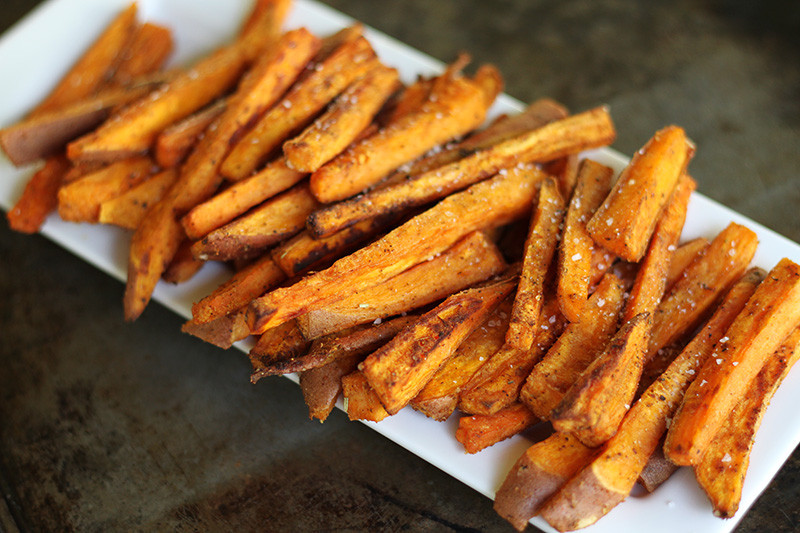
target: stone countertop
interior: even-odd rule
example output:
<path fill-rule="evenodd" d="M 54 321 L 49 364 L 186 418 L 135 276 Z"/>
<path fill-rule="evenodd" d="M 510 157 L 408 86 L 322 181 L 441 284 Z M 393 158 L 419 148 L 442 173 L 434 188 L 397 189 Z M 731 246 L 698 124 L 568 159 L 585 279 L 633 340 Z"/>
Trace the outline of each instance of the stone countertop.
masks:
<path fill-rule="evenodd" d="M 250 387 L 247 359 L 179 334 L 181 318 L 154 304 L 132 325 L 121 320 L 122 285 L 44 238 L 13 233 L 2 216 L 0 224 L 0 470 L 0 529 L 41 530 L 317 530 L 512 531 L 493 511 L 489 500 L 338 411 L 324 424 L 310 422 L 298 387 L 284 378 L 267 378 Z M 701 192 L 795 241 L 800 241 L 800 5 L 786 1 L 707 0 L 658 3 L 628 0 L 531 1 L 329 0 L 330 5 L 441 60 L 452 60 L 459 51 L 469 51 L 475 63 L 492 62 L 506 75 L 506 92 L 525 102 L 548 95 L 576 111 L 609 103 L 619 132 L 615 148 L 628 155 L 640 147 L 655 130 L 671 122 L 683 126 L 699 147 L 690 169 Z M 739 533 L 800 530 L 800 449 L 791 458 L 737 527 Z M 32 0 L 5 0 L 0 7 L 0 32 L 38 4 Z"/>

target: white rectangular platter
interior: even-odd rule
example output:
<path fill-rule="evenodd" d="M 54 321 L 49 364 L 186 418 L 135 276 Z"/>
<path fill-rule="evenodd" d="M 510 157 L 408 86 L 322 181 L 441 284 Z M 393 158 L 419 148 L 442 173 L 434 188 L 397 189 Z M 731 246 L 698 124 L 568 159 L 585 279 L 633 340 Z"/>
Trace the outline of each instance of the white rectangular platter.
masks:
<path fill-rule="evenodd" d="M 800 423 L 795 416 L 800 400 L 800 369 L 795 369 L 786 379 L 765 416 L 753 452 L 738 518 L 725 521 L 714 517 L 705 496 L 697 486 L 689 469 L 683 468 L 652 495 L 640 495 L 638 491 L 586 532 L 643 531 L 670 533 L 692 531 L 708 533 L 731 531 L 800 442 Z M 0 38 L 0 128 L 17 120 L 49 91 L 69 66 L 129 0 L 49 0 Z M 466 455 L 454 437 L 455 421 L 439 424 L 409 409 L 370 427 L 490 498 L 515 460 L 531 442 L 518 436 L 474 455 Z M 186 64 L 233 36 L 250 6 L 249 0 L 139 0 L 141 18 L 164 24 L 175 32 L 177 47 L 173 63 Z M 127 232 L 109 227 L 66 223 L 51 215 L 41 233 L 116 278 L 124 280 L 128 238 Z M 800 246 L 699 194 L 693 196 L 683 238 L 712 237 L 733 220 L 757 231 L 761 242 L 753 263 L 768 270 L 783 256 L 800 263 Z M 398 68 L 406 81 L 439 71 L 440 63 L 378 32 L 368 30 L 368 36 L 385 63 Z M 223 269 L 209 264 L 192 281 L 180 286 L 159 285 L 153 299 L 188 319 L 191 304 L 224 280 Z M 319 35 L 330 34 L 353 20 L 323 5 L 304 0 L 297 0 L 287 24 L 291 27 L 305 26 Z M 17 169 L 0 156 L 0 208 L 10 210 L 35 167 Z M 597 150 L 590 156 L 619 170 L 628 160 L 612 150 Z M 521 103 L 502 95 L 492 113 L 513 112 L 523 108 Z M 535 519 L 534 524 L 547 531 L 553 531 L 547 524 Z"/>

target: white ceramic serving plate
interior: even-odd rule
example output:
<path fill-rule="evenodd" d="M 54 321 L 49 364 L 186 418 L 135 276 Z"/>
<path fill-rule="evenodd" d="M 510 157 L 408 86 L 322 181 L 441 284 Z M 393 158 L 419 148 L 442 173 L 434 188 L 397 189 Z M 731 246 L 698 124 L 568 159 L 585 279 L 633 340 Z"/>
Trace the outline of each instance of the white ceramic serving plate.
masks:
<path fill-rule="evenodd" d="M 800 442 L 800 424 L 796 417 L 796 406 L 800 404 L 800 369 L 795 369 L 786 379 L 765 416 L 754 448 L 737 519 L 725 521 L 712 516 L 711 508 L 688 468 L 683 468 L 653 494 L 645 495 L 636 487 L 633 495 L 588 530 L 594 533 L 603 531 L 695 532 L 730 532 Z M 70 65 L 129 0 L 49 0 L 0 38 L 0 127 L 14 123 L 48 92 Z M 487 496 L 492 498 L 505 473 L 530 442 L 518 436 L 474 455 L 467 455 L 454 437 L 455 422 L 437 423 L 409 409 L 370 427 Z M 175 32 L 177 47 L 173 63 L 184 65 L 233 36 L 249 7 L 249 0 L 139 0 L 141 18 L 168 25 Z M 84 224 L 69 224 L 52 215 L 41 230 L 46 236 L 116 278 L 124 280 L 127 255 L 128 234 L 115 228 Z M 754 263 L 768 270 L 783 256 L 800 263 L 800 246 L 697 193 L 693 196 L 683 238 L 712 237 L 733 220 L 757 231 L 761 242 Z M 368 30 L 371 42 L 386 63 L 399 69 L 406 82 L 421 74 L 435 74 L 442 66 L 436 61 L 378 32 Z M 218 285 L 225 274 L 217 265 L 207 265 L 194 280 L 178 287 L 160 283 L 153 298 L 188 319 L 191 303 Z M 310 1 L 298 0 L 288 20 L 291 27 L 305 26 L 319 35 L 329 34 L 353 20 L 333 10 Z M 9 211 L 35 167 L 16 169 L 0 155 L 0 207 Z M 599 150 L 591 153 L 591 157 L 620 170 L 628 159 L 611 150 Z M 521 109 L 523 104 L 503 95 L 492 112 L 511 112 Z M 533 522 L 544 530 L 553 531 L 538 518 Z"/>

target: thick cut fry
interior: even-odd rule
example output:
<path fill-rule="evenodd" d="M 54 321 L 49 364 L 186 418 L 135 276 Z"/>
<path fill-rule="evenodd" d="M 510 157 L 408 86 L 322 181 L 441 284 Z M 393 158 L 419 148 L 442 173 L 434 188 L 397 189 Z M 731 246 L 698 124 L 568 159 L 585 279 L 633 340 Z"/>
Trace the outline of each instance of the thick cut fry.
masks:
<path fill-rule="evenodd" d="M 299 171 L 313 172 L 335 157 L 354 141 L 370 123 L 383 104 L 398 86 L 398 74 L 395 69 L 379 65 L 350 85 L 331 105 L 328 110 L 309 127 L 299 135 L 283 144 L 283 152 L 289 166 Z"/>
<path fill-rule="evenodd" d="M 639 313 L 653 313 L 660 302 L 666 285 L 670 261 L 682 231 L 691 194 L 696 189 L 696 182 L 685 173 L 679 180 L 656 225 L 645 255 L 640 264 L 622 320 L 626 322 Z"/>
<path fill-rule="evenodd" d="M 504 344 L 473 376 L 464 387 L 459 399 L 459 408 L 466 413 L 475 414 L 493 414 L 517 401 L 522 387 L 532 368 L 548 350 L 563 329 L 564 321 L 558 312 L 558 307 L 554 297 L 549 297 L 543 307 L 533 345 L 530 350 L 521 350 L 507 343 L 508 335 Z"/>
<path fill-rule="evenodd" d="M 290 287 L 275 290 L 249 304 L 249 321 L 253 332 L 259 332 L 302 314 L 311 306 L 323 306 L 342 298 L 342 287 L 364 287 L 377 284 L 445 250 L 462 237 L 475 230 L 503 225 L 522 216 L 529 209 L 535 190 L 534 184 L 543 176 L 532 167 L 524 167 L 475 185 L 460 193 L 450 196 L 435 206 L 410 220 L 378 240 L 341 259 L 325 270 L 306 277 Z M 452 224 L 452 220 L 458 220 L 460 224 Z"/>
<path fill-rule="evenodd" d="M 349 200 L 332 205 L 315 213 L 309 220 L 309 228 L 315 236 L 323 236 L 339 230 L 366 218 L 425 204 L 471 185 L 499 172 L 525 162 L 542 162 L 587 149 L 611 144 L 616 135 L 607 108 L 600 107 L 583 113 L 552 122 L 542 127 L 515 137 L 440 168 L 429 171 L 403 182 L 377 189 Z"/>
<path fill-rule="evenodd" d="M 108 83 L 112 85 L 128 85 L 140 77 L 160 70 L 165 64 L 173 49 L 172 31 L 167 28 L 153 23 L 144 23 L 136 29 L 129 45 L 122 51 L 119 64 Z"/>
<path fill-rule="evenodd" d="M 561 402 L 551 413 L 550 420 L 557 431 L 572 433 L 588 446 L 595 447 L 605 442 L 616 433 L 618 427 L 633 401 L 643 367 L 651 323 L 650 314 L 644 313 L 634 317 L 624 325 L 609 343 L 601 355 L 594 360 L 567 392 Z"/>
<path fill-rule="evenodd" d="M 242 26 L 238 39 L 249 60 L 254 61 L 278 41 L 281 37 L 283 24 L 292 5 L 292 0 L 256 0 L 252 9 Z"/>
<path fill-rule="evenodd" d="M 488 282 L 484 285 L 456 293 L 401 332 L 387 344 L 366 358 L 358 367 L 375 391 L 388 413 L 394 414 L 410 402 L 426 384 L 442 364 L 450 358 L 458 347 L 507 295 L 512 292 L 517 282 L 517 275 L 508 275 L 500 279 Z"/>
<path fill-rule="evenodd" d="M 48 112 L 38 114 L 11 126 L 0 130 L 0 145 L 11 161 L 17 166 L 29 163 L 63 150 L 67 143 L 91 130 L 103 122 L 115 107 L 132 102 L 157 88 L 159 81 L 139 83 L 131 87 L 105 89 L 99 93 Z"/>
<path fill-rule="evenodd" d="M 177 122 L 163 130 L 157 137 L 154 149 L 154 156 L 157 163 L 164 168 L 174 167 L 180 164 L 190 152 L 192 148 L 205 131 L 221 114 L 226 109 L 227 99 L 221 98 L 205 108 Z"/>
<path fill-rule="evenodd" d="M 66 158 L 62 155 L 46 158 L 43 167 L 35 172 L 27 183 L 21 196 L 7 214 L 8 223 L 10 228 L 16 231 L 26 233 L 34 233 L 38 231 L 48 215 L 56 208 L 58 200 L 58 191 L 64 176 L 70 165 Z"/>
<path fill-rule="evenodd" d="M 239 312 L 219 317 L 217 319 L 201 324 L 191 321 L 187 321 L 181 328 L 182 332 L 192 335 L 200 339 L 223 349 L 228 349 L 236 342 L 246 338 L 249 334 L 244 318 L 243 313 Z"/>
<path fill-rule="evenodd" d="M 260 376 L 279 375 L 296 372 L 303 372 L 327 364 L 338 359 L 360 355 L 362 360 L 370 353 L 384 345 L 400 331 L 418 319 L 418 317 L 409 315 L 377 324 L 361 325 L 315 340 L 307 352 L 298 356 L 275 361 L 261 368 Z"/>
<path fill-rule="evenodd" d="M 136 4 L 132 3 L 109 24 L 91 46 L 70 69 L 46 98 L 30 113 L 33 116 L 52 111 L 91 95 L 108 80 L 129 44 L 137 26 L 136 18 L 137 14 Z"/>
<path fill-rule="evenodd" d="M 564 223 L 563 236 L 559 247 L 557 281 L 557 294 L 562 314 L 572 323 L 581 320 L 581 312 L 588 298 L 591 279 L 592 266 L 593 242 L 586 229 L 586 224 L 596 209 L 602 202 L 610 190 L 613 170 L 609 167 L 587 159 L 581 163 L 574 192 L 571 198 Z"/>
<path fill-rule="evenodd" d="M 204 323 L 228 314 L 245 306 L 253 299 L 261 295 L 285 279 L 285 275 L 272 260 L 271 256 L 267 255 L 235 273 L 231 278 L 198 302 L 192 305 L 192 320 L 197 323 Z"/>
<path fill-rule="evenodd" d="M 221 174 L 227 178 L 234 181 L 242 179 L 252 174 L 287 137 L 307 124 L 326 105 L 352 82 L 376 66 L 375 54 L 367 40 L 361 37 L 343 43 L 305 77 L 298 81 L 284 98 L 260 118 L 252 128 L 231 149 L 220 168 Z"/>
<path fill-rule="evenodd" d="M 717 432 L 738 400 L 743 397 L 749 384 L 785 338 L 800 322 L 800 266 L 788 259 L 782 259 L 769 273 L 719 343 L 688 390 L 667 434 L 665 453 L 670 460 L 679 465 L 690 465 L 697 464 Z"/>
<path fill-rule="evenodd" d="M 800 328 L 796 328 L 784 341 L 775 354 L 768 360 L 752 382 L 747 392 L 737 403 L 705 452 L 701 461 L 694 468 L 695 477 L 710 499 L 716 516 L 723 518 L 732 518 L 738 509 L 743 485 L 749 462 L 750 453 L 758 427 L 772 397 L 785 376 L 800 357 Z"/>
<path fill-rule="evenodd" d="M 306 217 L 320 205 L 308 190 L 307 183 L 302 183 L 271 199 L 230 223 L 213 231 L 194 244 L 193 249 L 195 256 L 202 259 L 229 260 L 244 256 L 266 248 L 296 234 L 304 228 Z"/>
<path fill-rule="evenodd" d="M 713 239 L 705 255 L 699 258 L 689 266 L 682 277 L 664 297 L 653 316 L 653 325 L 648 354 L 648 359 L 652 358 L 658 350 L 669 345 L 698 326 L 707 314 L 710 307 L 731 284 L 742 275 L 753 257 L 757 244 L 757 235 L 744 226 L 731 223 Z"/>
<path fill-rule="evenodd" d="M 616 331 L 619 315 L 624 303 L 625 286 L 620 279 L 609 272 L 603 279 L 584 307 L 584 311 L 581 321 L 568 324 L 564 331 L 540 362 L 531 371 L 520 393 L 520 398 L 536 415 L 545 420 L 549 419 L 551 411 L 560 403 L 564 395 L 597 355 L 598 356 Z"/>
<path fill-rule="evenodd" d="M 251 208 L 290 188 L 302 180 L 307 175 L 289 168 L 283 158 L 279 158 L 254 175 L 237 182 L 205 201 L 196 206 L 180 220 L 188 236 L 193 239 L 198 239 L 230 222 Z"/>
<path fill-rule="evenodd" d="M 58 191 L 58 212 L 62 219 L 74 222 L 98 222 L 101 207 L 102 203 L 118 196 L 146 180 L 152 173 L 155 167 L 150 157 L 137 157 L 119 161 L 103 169 L 85 176 L 78 180 L 64 186 Z"/>
<path fill-rule="evenodd" d="M 405 87 L 397 96 L 391 104 L 391 110 L 382 122 L 385 124 L 389 124 L 398 120 L 402 117 L 411 113 L 418 111 L 428 99 L 434 83 L 434 78 L 420 77 L 413 83 Z"/>
<path fill-rule="evenodd" d="M 356 370 L 358 365 L 363 359 L 363 355 L 357 354 L 335 360 L 323 366 L 310 369 L 300 374 L 299 381 L 305 402 L 308 407 L 310 418 L 325 421 L 333 409 L 338 398 L 342 392 L 342 378 Z"/>
<path fill-rule="evenodd" d="M 502 347 L 511 313 L 514 298 L 506 298 L 486 319 L 459 347 L 453 357 L 446 362 L 411 402 L 413 408 L 436 420 L 446 420 L 456 409 L 460 391 L 485 362 Z"/>
<path fill-rule="evenodd" d="M 169 168 L 147 178 L 143 181 L 120 195 L 101 202 L 98 218 L 98 223 L 111 224 L 130 229 L 135 229 L 139 226 L 149 207 L 159 201 L 164 195 L 168 189 L 177 180 L 177 171 L 173 168 Z"/>
<path fill-rule="evenodd" d="M 540 322 L 539 317 L 544 298 L 546 277 L 552 263 L 560 233 L 560 228 L 565 206 L 556 182 L 553 178 L 548 178 L 541 183 L 537 204 L 534 210 L 527 238 L 525 243 L 521 274 L 506 338 L 506 344 L 524 352 L 530 351 L 537 333 L 536 329 Z"/>
<path fill-rule="evenodd" d="M 436 80 L 429 98 L 418 111 L 405 115 L 374 135 L 359 142 L 312 174 L 311 179 L 312 191 L 324 204 L 352 196 L 373 185 L 401 165 L 422 155 L 432 148 L 478 127 L 485 119 L 486 113 L 497 93 L 487 94 L 481 86 L 474 81 L 448 72 Z"/>
<path fill-rule="evenodd" d="M 282 361 L 301 356 L 310 348 L 311 342 L 305 339 L 294 321 L 288 321 L 263 333 L 254 347 L 249 351 L 249 356 L 253 370 L 251 374 L 251 383 L 255 383 L 266 375 L 264 371 L 269 369 L 276 361 Z"/>
<path fill-rule="evenodd" d="M 601 449 L 597 458 L 570 481 L 542 510 L 542 514 L 554 527 L 568 529 L 591 524 L 627 497 L 641 473 L 661 442 L 670 418 L 677 408 L 685 391 L 722 335 L 744 306 L 764 276 L 763 271 L 754 268 L 732 287 L 711 319 L 686 347 L 659 379 L 654 382 L 625 416 L 617 432 Z"/>
<path fill-rule="evenodd" d="M 654 228 L 663 207 L 668 200 L 679 178 L 685 171 L 694 152 L 694 146 L 687 138 L 683 129 L 676 126 L 669 126 L 656 133 L 641 150 L 636 153 L 615 184 L 611 192 L 587 224 L 587 229 L 597 243 L 630 262 L 637 262 L 643 257 Z"/>
<path fill-rule="evenodd" d="M 153 144 L 158 134 L 166 127 L 198 110 L 221 95 L 236 83 L 245 65 L 245 57 L 240 47 L 233 45 L 222 48 L 200 61 L 194 66 L 176 76 L 173 80 L 116 114 L 96 130 L 70 143 L 67 150 L 68 156 L 74 160 L 114 160 L 146 152 Z"/>
<path fill-rule="evenodd" d="M 506 265 L 495 245 L 481 232 L 473 232 L 436 257 L 421 263 L 381 283 L 364 288 L 354 287 L 341 299 L 323 307 L 313 308 L 296 320 L 307 338 L 314 339 L 359 324 L 370 322 L 413 310 L 437 301 L 503 271 Z"/>
<path fill-rule="evenodd" d="M 362 420 L 378 422 L 390 415 L 383 406 L 378 396 L 372 388 L 363 373 L 358 370 L 342 378 L 342 386 L 344 398 L 344 406 L 350 420 Z"/>
<path fill-rule="evenodd" d="M 515 403 L 491 415 L 474 415 L 461 417 L 455 435 L 456 439 L 463 445 L 466 453 L 473 454 L 481 450 L 511 437 L 538 423 L 539 419 L 521 403 Z"/>
<path fill-rule="evenodd" d="M 704 254 L 710 243 L 707 238 L 699 237 L 683 244 L 677 247 L 673 253 L 671 258 L 667 275 L 667 283 L 665 288 L 665 292 L 669 291 L 680 278 L 691 263 Z"/>
<path fill-rule="evenodd" d="M 193 277 L 205 263 L 195 258 L 191 251 L 191 241 L 185 239 L 180 245 L 168 266 L 162 274 L 162 280 L 169 283 L 174 284 L 184 283 Z"/>
<path fill-rule="evenodd" d="M 517 461 L 509 472 L 495 496 L 494 508 L 497 513 L 508 521 L 519 531 L 523 531 L 532 517 L 537 514 L 542 504 L 555 493 L 577 472 L 592 460 L 597 451 L 584 445 L 576 438 L 569 433 L 555 433 L 546 439 L 531 446 Z"/>

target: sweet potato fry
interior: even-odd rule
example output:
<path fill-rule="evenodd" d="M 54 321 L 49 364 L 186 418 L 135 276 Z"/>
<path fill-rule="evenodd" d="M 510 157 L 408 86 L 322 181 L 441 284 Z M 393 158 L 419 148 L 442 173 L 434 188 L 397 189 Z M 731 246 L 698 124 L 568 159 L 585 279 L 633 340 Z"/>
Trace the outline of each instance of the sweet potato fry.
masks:
<path fill-rule="evenodd" d="M 297 184 L 307 175 L 289 168 L 283 158 L 278 158 L 256 174 L 233 184 L 190 210 L 181 220 L 184 229 L 189 237 L 193 239 L 198 239 L 230 222 L 250 209 Z"/>
<path fill-rule="evenodd" d="M 334 360 L 323 366 L 313 368 L 300 374 L 299 381 L 305 402 L 308 407 L 310 418 L 325 421 L 333 409 L 338 398 L 342 392 L 342 378 L 347 375 L 357 370 L 357 366 L 363 359 L 363 355 L 358 354 Z"/>
<path fill-rule="evenodd" d="M 174 256 L 165 270 L 162 274 L 161 279 L 166 282 L 173 284 L 178 284 L 186 282 L 196 274 L 205 263 L 195 258 L 191 251 L 191 241 L 184 239 L 177 250 Z"/>
<path fill-rule="evenodd" d="M 690 197 L 696 186 L 693 179 L 684 174 L 678 181 L 672 194 L 655 226 L 652 237 L 638 270 L 622 320 L 626 322 L 639 313 L 653 313 L 660 302 L 666 286 L 670 260 L 683 228 Z"/>
<path fill-rule="evenodd" d="M 225 316 L 221 316 L 211 321 L 200 324 L 191 320 L 186 322 L 181 328 L 182 332 L 192 335 L 200 339 L 223 349 L 228 349 L 236 342 L 245 338 L 249 335 L 249 331 L 246 325 L 243 314 L 235 312 Z"/>
<path fill-rule="evenodd" d="M 237 272 L 229 279 L 204 298 L 192 305 L 192 321 L 201 324 L 228 314 L 245 306 L 253 299 L 263 294 L 268 290 L 285 279 L 285 274 L 276 265 L 269 255 L 265 256 Z"/>
<path fill-rule="evenodd" d="M 381 283 L 361 289 L 354 287 L 341 299 L 323 307 L 315 307 L 296 319 L 306 338 L 313 339 L 359 324 L 371 322 L 416 309 L 444 298 L 503 271 L 506 265 L 495 245 L 481 232 L 473 232 L 436 257 L 416 265 Z"/>
<path fill-rule="evenodd" d="M 415 82 L 405 87 L 388 105 L 390 109 L 385 115 L 384 120 L 379 120 L 382 124 L 387 125 L 398 120 L 405 115 L 418 111 L 428 99 L 434 83 L 434 78 L 423 77 L 419 77 Z"/>
<path fill-rule="evenodd" d="M 157 137 L 154 148 L 154 157 L 158 164 L 164 168 L 174 167 L 181 163 L 190 152 L 192 148 L 203 133 L 220 115 L 225 109 L 227 102 L 226 98 L 221 98 L 208 106 L 164 129 Z"/>
<path fill-rule="evenodd" d="M 169 168 L 147 178 L 127 191 L 113 198 L 101 202 L 98 217 L 98 223 L 111 224 L 130 229 L 136 229 L 144 217 L 149 207 L 159 201 L 164 195 L 166 191 L 177 179 L 177 172 L 175 168 Z"/>
<path fill-rule="evenodd" d="M 534 366 L 520 393 L 520 399 L 539 417 L 545 420 L 549 419 L 551 411 L 560 403 L 564 395 L 597 355 L 598 356 L 616 331 L 619 314 L 624 304 L 625 287 L 622 281 L 609 272 L 603 279 L 584 307 L 586 311 L 579 322 L 571 322 L 538 364 Z"/>
<path fill-rule="evenodd" d="M 383 104 L 399 85 L 398 74 L 395 69 L 380 65 L 356 80 L 329 106 L 327 111 L 299 135 L 283 143 L 283 150 L 288 166 L 299 171 L 313 172 L 335 157 L 354 141 L 370 123 Z"/>
<path fill-rule="evenodd" d="M 533 345 L 540 322 L 539 317 L 544 298 L 546 277 L 552 263 L 560 233 L 561 222 L 565 211 L 564 201 L 559 192 L 558 185 L 553 178 L 547 178 L 541 183 L 537 203 L 534 209 L 528 234 L 525 244 L 520 280 L 515 299 L 505 343 L 523 352 L 529 351 Z"/>
<path fill-rule="evenodd" d="M 647 359 L 651 359 L 658 350 L 667 346 L 694 329 L 708 313 L 709 308 L 731 284 L 743 274 L 754 254 L 757 244 L 757 235 L 745 227 L 732 222 L 713 239 L 705 255 L 699 258 L 689 266 L 681 278 L 663 298 L 653 317 L 653 325 Z"/>
<path fill-rule="evenodd" d="M 148 157 L 136 157 L 128 159 L 121 160 L 98 171 L 90 174 L 62 187 L 58 193 L 58 212 L 62 219 L 74 222 L 98 222 L 102 202 L 116 197 L 146 180 L 152 173 L 155 167 L 153 161 Z"/>
<path fill-rule="evenodd" d="M 43 99 L 31 113 L 33 116 L 52 111 L 91 95 L 107 81 L 122 57 L 137 27 L 137 5 L 132 3 L 112 20 L 90 47 L 69 70 L 47 97 Z"/>
<path fill-rule="evenodd" d="M 362 372 L 357 370 L 343 377 L 341 381 L 343 390 L 345 411 L 347 412 L 350 420 L 363 420 L 377 422 L 386 418 L 389 414 L 381 403 L 380 399 Z"/>
<path fill-rule="evenodd" d="M 256 0 L 250 13 L 245 20 L 239 34 L 238 39 L 250 62 L 254 61 L 271 46 L 275 44 L 281 37 L 283 24 L 292 5 L 291 0 Z"/>
<path fill-rule="evenodd" d="M 306 277 L 291 286 L 270 292 L 250 304 L 249 319 L 252 331 L 257 333 L 302 314 L 311 306 L 323 306 L 342 298 L 342 287 L 364 287 L 377 284 L 441 252 L 465 235 L 475 230 L 503 225 L 524 215 L 530 207 L 536 183 L 542 175 L 532 167 L 523 167 L 475 185 L 464 191 L 446 198 L 433 207 L 408 221 L 380 239 L 339 260 L 327 269 Z M 452 220 L 458 220 L 460 224 L 452 224 Z"/>
<path fill-rule="evenodd" d="M 665 433 L 669 419 L 677 408 L 684 393 L 722 335 L 744 306 L 764 276 L 764 271 L 753 269 L 734 284 L 710 320 L 677 357 L 661 377 L 652 384 L 626 415 L 617 432 L 601 449 L 596 459 L 566 484 L 562 490 L 542 508 L 542 516 L 555 527 L 569 529 L 594 522 L 627 497 Z"/>
<path fill-rule="evenodd" d="M 616 431 L 634 399 L 643 367 L 651 323 L 650 314 L 642 313 L 634 317 L 623 325 L 601 354 L 587 368 L 567 392 L 560 403 L 551 412 L 550 420 L 557 431 L 572 433 L 588 446 L 595 447 L 608 440 Z"/>
<path fill-rule="evenodd" d="M 138 26 L 134 32 L 129 44 L 124 49 L 120 55 L 120 60 L 108 84 L 127 86 L 140 77 L 160 70 L 165 64 L 173 49 L 172 33 L 169 28 L 148 22 Z"/>
<path fill-rule="evenodd" d="M 685 171 L 694 152 L 694 146 L 687 138 L 683 129 L 676 126 L 669 126 L 656 133 L 641 150 L 636 153 L 615 184 L 611 192 L 587 224 L 587 229 L 596 242 L 627 261 L 638 262 L 643 256 L 659 216 L 678 180 Z"/>
<path fill-rule="evenodd" d="M 303 229 L 307 216 L 320 205 L 309 191 L 307 183 L 301 183 L 287 191 L 265 202 L 244 215 L 210 233 L 194 244 L 193 249 L 195 256 L 202 259 L 229 260 L 257 251 L 263 250 L 272 245 L 296 234 Z"/>
<path fill-rule="evenodd" d="M 102 123 L 117 106 L 124 105 L 144 96 L 158 87 L 159 81 L 139 83 L 130 87 L 114 88 L 104 90 L 96 94 L 45 113 L 39 113 L 20 122 L 0 130 L 0 146 L 14 165 L 20 166 L 61 151 L 71 141 Z"/>
<path fill-rule="evenodd" d="M 509 297 L 500 304 L 469 337 L 463 341 L 454 354 L 436 373 L 411 402 L 413 408 L 436 420 L 446 420 L 457 408 L 459 392 L 484 363 L 502 347 L 511 313 L 513 298 Z"/>
<path fill-rule="evenodd" d="M 697 464 L 717 432 L 738 400 L 743 397 L 748 385 L 786 337 L 800 322 L 800 266 L 788 259 L 782 259 L 770 272 L 732 324 L 698 374 L 697 378 L 689 388 L 667 434 L 665 445 L 665 455 L 672 461 L 680 465 Z"/>
<path fill-rule="evenodd" d="M 684 273 L 688 266 L 700 256 L 704 254 L 710 243 L 705 237 L 698 237 L 677 247 L 671 257 L 668 271 L 665 292 L 668 292 L 677 281 Z"/>
<path fill-rule="evenodd" d="M 664 457 L 663 448 L 663 438 L 648 459 L 645 465 L 637 478 L 637 482 L 645 488 L 650 493 L 652 492 L 667 480 L 679 467 Z"/>
<path fill-rule="evenodd" d="M 67 149 L 68 156 L 74 160 L 114 160 L 144 153 L 151 147 L 159 133 L 166 127 L 198 110 L 221 95 L 236 83 L 245 65 L 245 58 L 240 46 L 232 45 L 222 48 L 176 76 L 173 80 L 117 113 L 94 131 L 70 143 Z"/>
<path fill-rule="evenodd" d="M 466 413 L 475 414 L 493 414 L 517 401 L 522 387 L 532 368 L 548 350 L 564 328 L 564 320 L 559 313 L 555 297 L 548 297 L 543 307 L 531 350 L 522 350 L 508 343 L 508 332 L 504 344 L 475 374 L 467 383 L 459 397 L 459 408 Z"/>
<path fill-rule="evenodd" d="M 587 159 L 581 163 L 574 192 L 571 198 L 564 222 L 563 236 L 559 247 L 557 279 L 557 294 L 562 314 L 571 322 L 580 321 L 582 309 L 588 298 L 591 279 L 592 263 L 593 241 L 586 229 L 586 223 L 610 190 L 613 170 L 609 167 Z"/>
<path fill-rule="evenodd" d="M 613 141 L 615 134 L 607 109 L 601 107 L 556 121 L 498 144 L 440 168 L 429 171 L 403 182 L 377 189 L 349 200 L 332 205 L 315 213 L 309 220 L 309 228 L 315 236 L 323 236 L 339 230 L 366 218 L 425 204 L 464 188 L 487 177 L 523 162 L 537 162 L 546 161 L 594 147 L 606 145 Z"/>
<path fill-rule="evenodd" d="M 539 419 L 526 407 L 520 403 L 515 403 L 491 415 L 474 415 L 461 417 L 455 435 L 456 439 L 464 446 L 466 453 L 473 454 L 513 436 L 538 423 Z"/>
<path fill-rule="evenodd" d="M 426 313 L 417 321 L 402 331 L 387 344 L 369 356 L 358 366 L 370 384 L 388 413 L 394 414 L 411 401 L 431 378 L 440 366 L 450 358 L 458 347 L 483 321 L 513 290 L 517 282 L 517 275 L 507 275 L 501 278 L 452 295 L 432 310 Z"/>
<path fill-rule="evenodd" d="M 7 214 L 8 223 L 10 228 L 16 231 L 26 233 L 34 233 L 38 231 L 46 218 L 56 207 L 58 202 L 57 194 L 64 176 L 71 165 L 64 155 L 56 155 L 46 159 L 43 167 L 36 171 L 27 183 L 21 196 Z"/>
<path fill-rule="evenodd" d="M 249 356 L 253 370 L 251 374 L 251 383 L 255 383 L 265 375 L 263 371 L 267 369 L 277 361 L 282 361 L 301 356 L 310 348 L 311 342 L 305 339 L 294 321 L 288 321 L 263 333 L 253 348 L 249 351 Z"/>
<path fill-rule="evenodd" d="M 240 180 L 250 175 L 294 132 L 303 127 L 336 96 L 355 80 L 376 66 L 377 62 L 374 52 L 366 39 L 359 37 L 353 40 L 346 41 L 320 63 L 305 77 L 298 81 L 282 99 L 259 119 L 255 124 L 232 148 L 220 167 L 221 174 L 232 181 Z"/>
<path fill-rule="evenodd" d="M 495 496 L 494 508 L 497 513 L 508 521 L 519 531 L 523 531 L 532 517 L 536 515 L 544 502 L 559 490 L 573 475 L 590 462 L 597 452 L 593 449 L 585 446 L 575 437 L 567 433 L 555 433 L 549 437 L 531 446 L 517 461 L 509 472 Z"/>

